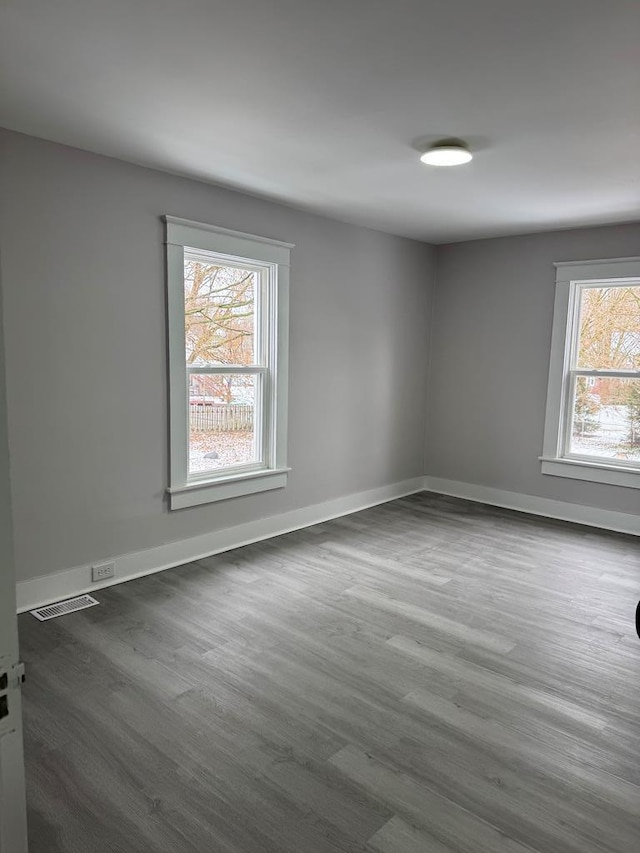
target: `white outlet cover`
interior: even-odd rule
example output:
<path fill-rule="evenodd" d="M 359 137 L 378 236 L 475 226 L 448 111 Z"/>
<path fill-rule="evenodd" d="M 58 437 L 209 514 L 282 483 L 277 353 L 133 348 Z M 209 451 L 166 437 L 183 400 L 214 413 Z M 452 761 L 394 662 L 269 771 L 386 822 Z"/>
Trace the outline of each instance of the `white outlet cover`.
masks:
<path fill-rule="evenodd" d="M 95 582 L 111 578 L 115 576 L 115 565 L 112 561 L 107 563 L 92 565 L 92 581 Z"/>

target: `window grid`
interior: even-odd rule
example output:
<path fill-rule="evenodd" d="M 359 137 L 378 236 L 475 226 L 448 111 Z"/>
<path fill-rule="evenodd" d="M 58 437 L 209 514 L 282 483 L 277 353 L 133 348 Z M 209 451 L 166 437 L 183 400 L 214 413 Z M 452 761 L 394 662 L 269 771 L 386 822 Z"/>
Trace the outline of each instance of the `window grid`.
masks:
<path fill-rule="evenodd" d="M 269 293 L 275 285 L 274 271 L 269 265 L 259 264 L 249 259 L 233 257 L 219 253 L 185 248 L 184 259 L 224 268 L 232 268 L 256 273 L 257 286 L 253 295 L 253 350 L 254 360 L 252 364 L 228 364 L 212 362 L 186 364 L 187 380 L 185 387 L 185 399 L 188 419 L 190 415 L 189 376 L 196 375 L 255 376 L 253 407 L 253 454 L 255 461 L 197 471 L 187 470 L 187 482 L 196 482 L 224 476 L 261 471 L 272 467 L 272 450 L 269 439 L 271 432 L 269 428 L 270 409 L 267 403 L 272 382 L 270 375 L 273 369 L 270 344 L 269 309 Z"/>
<path fill-rule="evenodd" d="M 578 366 L 584 291 L 589 289 L 618 288 L 626 288 L 640 286 L 640 280 L 628 279 L 617 280 L 613 279 L 603 279 L 584 282 L 577 281 L 571 283 L 569 302 L 570 316 L 570 340 L 568 366 L 565 377 L 563 392 L 563 404 L 562 408 L 563 420 L 560 434 L 562 438 L 559 457 L 588 463 L 603 462 L 612 467 L 629 468 L 640 468 L 640 460 L 626 459 L 620 460 L 609 457 L 576 453 L 571 448 L 577 384 L 580 377 L 596 379 L 603 378 L 640 379 L 640 370 L 628 370 L 597 368 L 582 368 Z"/>

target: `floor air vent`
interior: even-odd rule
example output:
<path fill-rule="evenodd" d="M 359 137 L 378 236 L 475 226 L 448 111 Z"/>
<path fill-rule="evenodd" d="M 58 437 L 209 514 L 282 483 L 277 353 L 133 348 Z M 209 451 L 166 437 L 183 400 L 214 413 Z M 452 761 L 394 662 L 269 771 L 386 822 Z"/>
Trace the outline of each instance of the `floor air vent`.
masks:
<path fill-rule="evenodd" d="M 89 595 L 85 594 L 60 602 L 35 609 L 29 612 L 40 621 L 44 621 L 99 604 L 97 600 Z"/>

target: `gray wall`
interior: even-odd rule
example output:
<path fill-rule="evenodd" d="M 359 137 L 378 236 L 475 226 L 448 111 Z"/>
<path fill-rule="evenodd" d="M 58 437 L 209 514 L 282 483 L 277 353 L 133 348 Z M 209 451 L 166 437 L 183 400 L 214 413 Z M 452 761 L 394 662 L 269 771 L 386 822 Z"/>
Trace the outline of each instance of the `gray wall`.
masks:
<path fill-rule="evenodd" d="M 9 458 L 7 431 L 7 412 L 5 388 L 5 366 L 2 315 L 2 283 L 0 278 L 0 669 L 5 670 L 18 663 L 18 641 L 15 598 L 15 584 L 13 555 Z M 9 709 L 13 719 L 13 731 L 0 737 L 0 853 L 26 853 L 27 848 L 26 815 L 20 689 L 10 685 L 8 694 L 9 700 Z"/>
<path fill-rule="evenodd" d="M 15 587 L 11 497 L 10 480 L 10 465 L 8 441 L 4 339 L 3 334 L 3 305 L 2 282 L 0 275 L 0 661 L 11 664 L 17 662 L 18 643 L 17 624 L 15 617 Z M 0 792 L 3 787 L 0 780 Z"/>
<path fill-rule="evenodd" d="M 4 287 L 9 427 L 18 578 L 26 579 L 422 475 L 427 377 L 428 318 L 433 249 L 425 245 L 336 222 L 251 197 L 5 131 L 1 136 L 0 241 Z M 172 513 L 166 509 L 167 461 L 164 276 L 161 221 L 163 212 L 296 243 L 292 263 L 289 459 L 293 468 L 287 489 Z"/>
<path fill-rule="evenodd" d="M 638 513 L 640 494 L 636 490 L 541 475 L 539 459 L 542 447 L 555 284 L 554 261 L 640 255 L 640 224 L 557 232 L 513 238 L 483 240 L 438 247 L 432 331 L 426 465 L 428 475 L 623 512 Z"/>

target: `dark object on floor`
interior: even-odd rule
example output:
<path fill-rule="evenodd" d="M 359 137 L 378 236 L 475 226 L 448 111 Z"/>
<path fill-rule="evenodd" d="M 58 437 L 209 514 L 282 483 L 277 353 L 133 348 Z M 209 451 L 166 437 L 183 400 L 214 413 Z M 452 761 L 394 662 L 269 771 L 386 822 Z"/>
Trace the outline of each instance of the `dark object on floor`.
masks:
<path fill-rule="evenodd" d="M 219 455 L 216 451 L 207 452 L 204 456 L 205 459 L 219 459 Z"/>
<path fill-rule="evenodd" d="M 636 610 L 636 631 L 639 637 L 640 637 L 640 602 L 639 600 Z"/>

